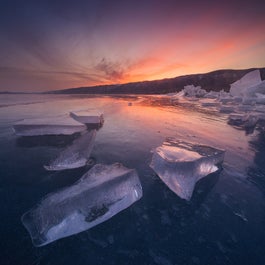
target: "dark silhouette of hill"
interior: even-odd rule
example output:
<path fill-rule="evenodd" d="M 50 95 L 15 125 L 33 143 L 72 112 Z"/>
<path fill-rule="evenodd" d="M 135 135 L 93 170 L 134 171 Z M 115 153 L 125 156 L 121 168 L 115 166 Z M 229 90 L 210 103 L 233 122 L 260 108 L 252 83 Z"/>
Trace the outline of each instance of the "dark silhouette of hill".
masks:
<path fill-rule="evenodd" d="M 94 86 L 88 87 L 84 87 L 72 88 L 54 91 L 45 92 L 45 93 L 60 94 L 163 94 L 168 93 L 177 92 L 183 89 L 187 85 L 191 85 L 200 86 L 207 91 L 219 91 L 223 89 L 225 91 L 229 91 L 231 83 L 235 82 L 249 72 L 254 70 L 259 69 L 261 74 L 261 79 L 265 81 L 265 68 L 250 68 L 252 69 L 236 70 L 219 70 L 203 74 L 194 74 L 159 80 L 149 81 L 136 82 L 123 84 Z"/>

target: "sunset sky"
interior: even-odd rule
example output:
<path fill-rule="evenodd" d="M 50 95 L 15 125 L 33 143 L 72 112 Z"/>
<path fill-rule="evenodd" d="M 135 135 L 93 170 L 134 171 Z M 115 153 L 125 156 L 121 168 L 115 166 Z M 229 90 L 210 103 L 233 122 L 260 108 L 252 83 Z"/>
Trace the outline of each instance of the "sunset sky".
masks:
<path fill-rule="evenodd" d="M 43 0 L 16 0 L 0 0 L 0 91 L 41 91 L 83 86 L 122 83 L 137 81 L 159 79 L 194 73 L 202 73 L 220 69 L 239 69 L 265 66 L 265 2 L 256 0 L 248 1 L 209 1 L 145 0 L 75 0 L 71 1 Z"/>

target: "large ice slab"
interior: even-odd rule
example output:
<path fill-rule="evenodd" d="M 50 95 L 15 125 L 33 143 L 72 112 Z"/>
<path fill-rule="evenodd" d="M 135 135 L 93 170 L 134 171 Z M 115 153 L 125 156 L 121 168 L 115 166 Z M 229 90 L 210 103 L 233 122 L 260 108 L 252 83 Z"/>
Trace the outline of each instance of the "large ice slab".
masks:
<path fill-rule="evenodd" d="M 71 186 L 54 193 L 48 195 L 41 201 L 39 205 L 27 212 L 22 217 L 22 221 L 29 233 L 35 246 L 42 246 L 59 239 L 81 232 L 99 224 L 109 219 L 118 213 L 131 205 L 142 197 L 142 187 L 136 171 L 132 169 L 129 169 L 118 163 L 110 165 L 97 164 L 90 170 L 77 182 Z"/>
<path fill-rule="evenodd" d="M 245 75 L 239 80 L 235 82 L 230 85 L 230 94 L 233 96 L 244 96 L 247 94 L 248 94 L 250 88 L 255 86 L 262 82 L 259 70 L 255 70 L 250 72 Z"/>
<path fill-rule="evenodd" d="M 77 168 L 82 167 L 86 165 L 89 159 L 92 149 L 94 145 L 96 133 L 96 129 L 91 131 L 87 131 L 85 132 L 78 138 L 68 147 L 61 152 L 57 158 L 48 165 L 47 165 L 43 167 L 47 170 L 52 170 L 54 171 Z"/>
<path fill-rule="evenodd" d="M 76 112 L 70 112 L 70 116 L 77 121 L 87 125 L 99 125 L 103 124 L 104 120 L 103 114 L 101 112 L 89 111 L 78 111 Z"/>
<path fill-rule="evenodd" d="M 51 135 L 71 135 L 75 133 L 81 132 L 86 130 L 86 126 L 83 124 L 75 120 L 68 116 L 63 116 L 59 117 L 52 118 L 30 119 L 25 119 L 14 124 L 13 127 L 16 134 L 20 136 L 30 136 Z"/>
<path fill-rule="evenodd" d="M 173 139 L 169 139 L 163 143 L 163 145 L 155 149 L 150 166 L 167 186 L 180 197 L 186 200 L 190 200 L 195 186 L 196 182 L 207 175 L 218 170 L 218 165 L 223 162 L 225 151 L 211 147 L 182 141 Z"/>

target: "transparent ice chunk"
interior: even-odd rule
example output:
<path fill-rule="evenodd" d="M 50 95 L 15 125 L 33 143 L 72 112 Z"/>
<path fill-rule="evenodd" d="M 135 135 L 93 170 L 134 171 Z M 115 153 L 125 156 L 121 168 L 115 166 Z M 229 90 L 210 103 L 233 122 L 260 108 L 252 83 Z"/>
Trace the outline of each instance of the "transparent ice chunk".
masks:
<path fill-rule="evenodd" d="M 110 165 L 97 164 L 90 170 L 77 182 L 71 186 L 46 196 L 36 207 L 25 213 L 22 217 L 22 221 L 29 233 L 35 246 L 42 246 L 62 238 L 81 232 L 99 224 L 109 219 L 121 211 L 127 208 L 142 197 L 142 187 L 137 172 L 133 169 L 129 169 L 118 163 Z"/>
<path fill-rule="evenodd" d="M 98 125 L 103 124 L 104 120 L 103 114 L 101 112 L 89 111 L 78 111 L 76 112 L 70 112 L 70 116 L 77 121 L 87 125 Z"/>
<path fill-rule="evenodd" d="M 250 72 L 245 75 L 239 80 L 235 82 L 230 85 L 230 94 L 233 96 L 244 96 L 250 92 L 250 90 L 253 91 L 250 88 L 255 86 L 261 83 L 262 82 L 259 70 L 255 70 Z"/>
<path fill-rule="evenodd" d="M 86 130 L 86 126 L 83 124 L 75 120 L 68 116 L 63 116 L 59 117 L 53 118 L 30 119 L 25 119 L 14 124 L 13 127 L 16 134 L 20 136 L 30 136 L 51 135 L 71 135 L 75 133 L 81 132 Z"/>
<path fill-rule="evenodd" d="M 150 166 L 167 186 L 180 197 L 186 200 L 190 200 L 195 186 L 196 182 L 207 175 L 218 170 L 218 165 L 223 162 L 225 151 L 211 147 L 172 139 L 169 139 L 164 142 L 162 146 L 155 148 Z"/>
<path fill-rule="evenodd" d="M 68 147 L 62 151 L 56 159 L 52 161 L 49 165 L 45 165 L 44 168 L 47 170 L 54 171 L 77 168 L 82 167 L 86 165 L 88 161 L 94 145 L 96 133 L 96 129 L 91 131 L 87 131 L 85 132 L 78 138 Z"/>

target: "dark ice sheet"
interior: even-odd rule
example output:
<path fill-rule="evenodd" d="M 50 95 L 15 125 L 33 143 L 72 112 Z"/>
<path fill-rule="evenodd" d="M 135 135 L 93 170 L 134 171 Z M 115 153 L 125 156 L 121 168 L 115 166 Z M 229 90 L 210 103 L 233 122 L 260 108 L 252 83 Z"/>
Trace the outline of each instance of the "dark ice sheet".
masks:
<path fill-rule="evenodd" d="M 43 264 L 47 265 L 84 264 L 217 264 L 265 264 L 264 250 L 265 246 L 265 232 L 264 228 L 265 214 L 265 162 L 265 134 L 256 130 L 253 134 L 247 135 L 227 124 L 227 115 L 214 112 L 205 108 L 198 111 L 189 106 L 172 106 L 168 97 L 151 97 L 139 96 L 121 97 L 57 96 L 33 96 L 32 105 L 29 96 L 25 95 L 27 104 L 12 104 L 12 96 L 9 106 L 0 108 L 0 197 L 2 222 L 0 227 L 1 245 L 0 259 L 2 264 Z M 41 248 L 35 248 L 20 219 L 22 214 L 30 208 L 45 195 L 58 189 L 73 184 L 89 168 L 84 168 L 63 172 L 48 172 L 43 169 L 43 165 L 49 162 L 52 157 L 56 157 L 64 147 L 46 144 L 20 144 L 11 129 L 14 122 L 24 118 L 37 118 L 43 115 L 62 115 L 70 111 L 76 111 L 87 107 L 104 110 L 105 124 L 99 129 L 93 151 L 91 155 L 97 163 L 111 164 L 119 161 L 129 168 L 136 168 L 140 177 L 143 188 L 143 198 L 128 209 L 120 213 L 111 219 L 86 232 L 63 239 Z M 166 137 L 175 137 L 188 141 L 192 140 L 201 144 L 212 145 L 227 150 L 222 171 L 202 179 L 196 186 L 192 200 L 188 203 L 180 199 L 168 189 L 149 167 L 151 156 L 150 150 L 160 145 Z M 13 95 L 13 102 L 22 102 L 15 99 L 18 95 Z"/>

